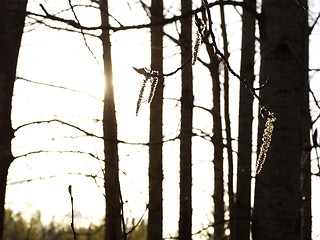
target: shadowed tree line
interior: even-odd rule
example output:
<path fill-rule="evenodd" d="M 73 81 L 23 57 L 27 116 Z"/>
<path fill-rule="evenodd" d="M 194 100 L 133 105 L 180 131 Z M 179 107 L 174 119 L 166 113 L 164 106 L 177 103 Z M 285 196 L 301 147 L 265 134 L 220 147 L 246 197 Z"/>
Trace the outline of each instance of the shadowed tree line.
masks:
<path fill-rule="evenodd" d="M 73 240 L 74 236 L 71 228 L 69 224 L 65 224 L 58 222 L 53 219 L 49 224 L 43 224 L 41 220 L 41 213 L 39 212 L 34 213 L 28 220 L 22 217 L 21 213 L 15 213 L 9 209 L 5 212 L 6 215 L 4 229 L 4 239 L 9 240 L 20 240 L 24 239 L 41 240 Z M 98 225 L 92 224 L 87 227 L 75 227 L 75 231 L 77 232 L 77 240 L 99 240 L 103 239 L 104 233 L 104 224 Z M 143 220 L 136 228 L 128 237 L 129 240 L 146 240 L 146 224 Z"/>

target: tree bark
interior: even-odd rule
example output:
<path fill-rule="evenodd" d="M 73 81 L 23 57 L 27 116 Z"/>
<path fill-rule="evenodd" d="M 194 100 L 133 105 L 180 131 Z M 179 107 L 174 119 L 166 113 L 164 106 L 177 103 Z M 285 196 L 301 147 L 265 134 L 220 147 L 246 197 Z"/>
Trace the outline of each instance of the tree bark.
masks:
<path fill-rule="evenodd" d="M 148 240 L 162 240 L 163 220 L 163 213 L 162 190 L 163 175 L 162 156 L 162 142 L 163 136 L 162 127 L 163 105 L 163 77 L 159 77 L 154 97 L 150 106 L 150 138 L 149 155 L 149 204 L 147 232 L 148 232 Z M 163 27 L 153 27 L 151 30 L 151 69 L 163 73 Z M 151 23 L 159 21 L 163 18 L 163 0 L 153 0 L 150 11 L 151 11 Z"/>
<path fill-rule="evenodd" d="M 126 239 L 125 230 L 122 230 L 123 225 L 122 224 L 122 204 L 119 179 L 119 162 L 118 151 L 117 128 L 117 124 L 115 108 L 112 67 L 111 50 L 110 35 L 108 30 L 104 29 L 102 31 L 101 37 L 103 48 L 104 74 L 105 74 L 105 88 L 104 99 L 103 120 L 104 147 L 105 159 L 105 194 L 106 204 L 105 227 L 105 240 L 115 240 Z M 108 0 L 100 0 L 101 16 L 102 25 L 109 25 Z"/>
<path fill-rule="evenodd" d="M 220 93 L 221 91 L 219 77 L 219 61 L 213 50 L 212 46 L 207 46 L 207 50 L 210 60 L 209 69 L 212 79 L 213 105 L 212 115 L 213 117 L 213 134 L 212 141 L 214 148 L 213 164 L 214 166 L 214 192 L 213 196 L 214 208 L 214 232 L 213 239 L 216 240 L 223 239 L 225 234 L 224 227 L 224 202 L 223 198 L 224 194 L 223 177 L 223 145 L 222 132 L 221 113 L 220 100 L 221 96 Z"/>
<path fill-rule="evenodd" d="M 233 160 L 232 147 L 231 130 L 231 126 L 229 106 L 229 72 L 226 65 L 224 67 L 224 114 L 226 137 L 226 143 L 228 163 L 228 195 L 229 201 L 228 199 L 229 204 L 228 208 L 229 214 L 229 228 L 230 232 L 229 236 L 229 240 L 235 239 L 234 236 L 234 193 L 233 174 L 234 176 L 233 169 Z M 229 57 L 227 32 L 225 15 L 224 6 L 220 4 L 221 26 L 224 52 L 224 56 L 228 59 Z"/>
<path fill-rule="evenodd" d="M 213 236 L 213 240 L 219 240 L 225 238 L 225 221 L 224 217 L 225 209 L 223 197 L 224 197 L 223 164 L 223 151 L 224 147 L 222 133 L 221 98 L 220 76 L 219 67 L 220 60 L 215 53 L 214 49 L 211 45 L 206 45 L 206 49 L 209 57 L 209 63 L 204 64 L 208 69 L 210 73 L 212 80 L 213 109 L 211 110 L 213 125 L 212 133 L 213 131 L 213 136 L 211 139 L 214 149 L 213 161 L 214 173 L 214 190 L 213 196 L 214 210 L 213 214 L 214 220 L 213 226 L 214 230 Z M 203 14 L 203 18 L 206 23 L 206 16 L 207 15 Z"/>
<path fill-rule="evenodd" d="M 5 203 L 6 187 L 8 171 L 10 165 L 14 159 L 11 150 L 11 141 L 14 136 L 14 131 L 12 127 L 11 116 L 13 89 L 16 76 L 16 68 L 24 25 L 27 0 L 0 0 L 0 80 L 0 239 L 3 239 L 3 232 L 5 212 Z"/>
<path fill-rule="evenodd" d="M 271 82 L 260 92 L 267 108 L 273 112 L 277 118 L 274 129 L 270 148 L 267 154 L 267 158 L 261 173 L 256 177 L 255 200 L 253 215 L 253 240 L 275 240 L 300 240 L 301 206 L 301 160 L 305 154 L 306 140 L 309 136 L 309 125 L 308 72 L 308 37 L 307 12 L 302 6 L 307 7 L 307 1 L 303 0 L 298 3 L 287 0 L 280 1 L 276 3 L 271 0 L 263 0 L 262 5 L 261 52 L 261 65 L 260 76 L 261 82 L 271 76 Z M 259 125 L 260 136 L 263 129 L 263 124 Z"/>
<path fill-rule="evenodd" d="M 242 240 L 250 240 L 251 192 L 251 167 L 252 141 L 253 97 L 249 90 L 241 84 L 240 87 L 239 114 L 238 146 L 237 184 L 236 204 L 235 211 L 235 239 L 241 238 Z M 255 78 L 254 73 L 255 38 L 255 17 L 249 12 L 244 10 L 242 17 L 242 35 L 241 58 L 240 75 L 245 79 L 248 86 L 252 87 Z M 256 0 L 245 0 L 243 1 L 254 9 L 256 6 Z"/>
<path fill-rule="evenodd" d="M 301 157 L 301 195 L 302 193 L 301 200 L 301 219 L 300 240 L 311 240 L 312 238 L 312 197 L 311 165 L 310 151 L 307 150 L 308 146 L 310 146 L 310 138 L 308 134 L 304 134 L 303 139 L 304 144 L 305 142 L 305 147 Z M 303 132 L 308 132 L 312 127 L 310 114 L 309 109 L 304 109 L 304 113 L 307 117 L 305 118 L 305 122 Z M 304 91 L 304 99 L 308 99 L 309 91 Z M 306 61 L 306 66 L 309 66 L 309 62 L 308 57 Z M 307 44 L 307 50 L 305 51 L 309 52 L 309 44 Z M 307 74 L 306 78 L 308 78 L 308 72 Z"/>
<path fill-rule="evenodd" d="M 180 203 L 179 226 L 179 240 L 191 240 L 192 234 L 192 195 L 191 191 L 192 185 L 192 155 L 191 151 L 192 141 L 192 122 L 193 100 L 193 82 L 192 65 L 190 60 L 192 56 L 192 17 L 190 16 L 181 20 L 181 32 L 180 36 L 181 52 L 181 65 L 189 61 L 182 69 L 182 87 L 181 110 L 181 122 L 180 145 Z M 192 0 L 181 0 L 181 10 L 182 14 L 192 10 Z"/>
<path fill-rule="evenodd" d="M 300 240 L 311 240 L 312 238 L 312 207 L 311 198 L 312 194 L 311 187 L 311 164 L 310 153 L 309 151 L 305 151 L 303 157 L 302 155 L 301 164 L 301 192 L 302 194 L 301 199 L 302 203 L 301 208 L 301 225 Z M 307 147 L 309 140 L 308 138 L 307 138 L 305 139 L 306 145 Z M 306 123 L 306 127 L 308 126 Z"/>

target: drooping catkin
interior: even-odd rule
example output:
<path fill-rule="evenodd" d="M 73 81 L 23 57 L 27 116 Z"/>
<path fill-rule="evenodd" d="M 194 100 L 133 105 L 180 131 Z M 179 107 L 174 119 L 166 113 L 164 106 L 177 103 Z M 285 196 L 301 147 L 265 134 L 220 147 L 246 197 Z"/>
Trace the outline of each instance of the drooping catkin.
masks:
<path fill-rule="evenodd" d="M 268 112 L 266 116 L 265 117 L 263 113 L 262 116 L 267 118 L 266 125 L 265 123 L 265 127 L 262 138 L 262 144 L 260 148 L 260 152 L 256 163 L 256 168 L 255 172 L 257 176 L 261 171 L 262 169 L 262 167 L 266 159 L 267 153 L 270 146 L 273 131 L 274 127 L 274 123 L 276 120 L 275 116 L 274 118 L 274 113 Z"/>
<path fill-rule="evenodd" d="M 196 33 L 196 37 L 195 44 L 193 49 L 192 58 L 192 65 L 194 65 L 197 59 L 199 48 L 202 43 L 202 41 L 201 37 L 204 33 L 206 25 L 205 24 L 203 20 L 199 18 L 197 24 L 199 24 L 200 33 L 198 30 Z"/>
<path fill-rule="evenodd" d="M 199 32 L 197 30 L 196 34 L 196 38 L 194 47 L 192 55 L 192 65 L 194 65 L 197 59 L 198 51 L 199 51 L 199 47 L 201 44 L 201 36 Z"/>
<path fill-rule="evenodd" d="M 147 80 L 148 80 L 146 77 L 143 81 L 142 87 L 141 87 L 139 95 L 137 102 L 136 111 L 136 115 L 137 117 L 142 101 L 143 95 Z"/>
<path fill-rule="evenodd" d="M 148 99 L 148 103 L 151 103 L 154 96 L 158 81 L 158 77 L 152 77 L 150 78 L 151 86 L 150 93 Z M 157 74 L 158 72 L 152 70 L 151 74 Z"/>
<path fill-rule="evenodd" d="M 139 69 L 135 68 L 133 69 L 140 74 L 144 75 L 145 78 L 144 78 L 143 82 L 139 95 L 136 108 L 136 115 L 138 115 L 139 110 L 142 103 L 143 96 L 144 90 L 146 86 L 147 81 L 150 81 L 151 85 L 150 91 L 147 102 L 150 103 L 151 103 L 155 93 L 158 81 L 158 77 L 159 73 L 160 72 L 146 68 Z"/>

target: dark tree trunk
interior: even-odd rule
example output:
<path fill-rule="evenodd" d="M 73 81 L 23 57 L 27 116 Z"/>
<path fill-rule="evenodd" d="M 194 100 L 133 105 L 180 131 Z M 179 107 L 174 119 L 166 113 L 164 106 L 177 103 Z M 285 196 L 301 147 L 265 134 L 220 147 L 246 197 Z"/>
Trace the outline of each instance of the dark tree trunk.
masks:
<path fill-rule="evenodd" d="M 214 166 L 214 192 L 213 196 L 214 208 L 214 232 L 213 239 L 216 240 L 223 239 L 225 234 L 224 229 L 224 202 L 223 198 L 224 194 L 223 167 L 223 145 L 221 120 L 220 93 L 221 92 L 219 76 L 219 62 L 216 55 L 215 55 L 212 47 L 208 46 L 207 45 L 207 49 L 210 60 L 209 66 L 209 70 L 212 78 L 213 104 L 212 117 L 213 115 L 213 134 L 212 141 L 214 148 L 213 164 Z"/>
<path fill-rule="evenodd" d="M 224 147 L 223 142 L 222 131 L 221 100 L 220 76 L 219 67 L 220 60 L 215 53 L 214 49 L 211 45 L 206 45 L 206 49 L 210 60 L 208 64 L 204 64 L 208 69 L 210 73 L 212 81 L 213 108 L 211 112 L 212 113 L 213 129 L 212 128 L 213 136 L 211 139 L 214 149 L 213 161 L 214 173 L 214 191 L 213 196 L 214 210 L 213 214 L 214 218 L 213 229 L 214 227 L 213 240 L 219 240 L 225 238 L 225 227 L 224 229 L 225 221 L 224 217 L 225 209 L 223 197 L 224 196 L 223 165 L 223 149 Z M 204 20 L 206 21 L 206 17 L 203 13 Z"/>
<path fill-rule="evenodd" d="M 277 118 L 270 147 L 265 164 L 260 174 L 256 177 L 255 200 L 253 215 L 253 240 L 261 240 L 296 240 L 300 239 L 301 230 L 300 226 L 301 220 L 301 160 L 305 155 L 305 145 L 308 144 L 309 128 L 308 70 L 307 61 L 308 57 L 307 12 L 302 6 L 306 7 L 307 1 L 303 0 L 298 3 L 287 0 L 280 1 L 276 3 L 272 0 L 263 0 L 262 4 L 261 47 L 261 67 L 260 78 L 262 82 L 270 76 L 273 80 L 261 91 L 261 95 L 267 108 L 273 112 Z M 264 125 L 260 124 L 260 136 Z"/>
<path fill-rule="evenodd" d="M 310 153 L 306 147 L 304 152 L 302 153 L 301 160 L 301 195 L 302 193 L 301 199 L 302 203 L 301 204 L 301 225 L 300 240 L 312 240 L 312 204 L 311 199 L 312 195 L 311 186 L 312 188 L 311 175 L 311 162 Z M 306 146 L 310 145 L 310 140 L 309 135 L 305 133 L 312 128 L 311 121 L 310 111 L 304 113 L 307 117 L 305 118 L 305 122 L 303 131 L 305 132 L 303 141 Z M 307 91 L 303 93 L 305 94 L 304 99 L 308 99 L 309 91 Z M 306 60 L 307 62 L 306 66 L 309 66 L 309 62 L 310 61 Z M 307 52 L 309 52 L 309 47 L 307 43 L 307 48 L 308 48 Z M 308 78 L 308 74 L 306 71 L 306 78 Z M 309 110 L 308 108 L 303 111 Z"/>
<path fill-rule="evenodd" d="M 115 240 L 126 239 L 125 230 L 123 231 L 121 227 L 122 217 L 122 203 L 120 191 L 119 174 L 118 140 L 117 139 L 117 122 L 116 117 L 114 96 L 111 51 L 110 35 L 108 30 L 104 29 L 102 32 L 101 37 L 103 48 L 104 74 L 105 74 L 105 86 L 104 101 L 103 122 L 104 145 L 105 161 L 105 197 L 106 201 L 105 230 L 105 240 Z M 100 0 L 101 14 L 101 20 L 103 25 L 109 25 L 108 0 Z"/>
<path fill-rule="evenodd" d="M 8 171 L 10 165 L 14 159 L 11 150 L 11 141 L 14 137 L 14 133 L 11 122 L 11 116 L 13 89 L 16 76 L 16 69 L 18 56 L 22 37 L 25 18 L 25 15 L 27 0 L 0 0 L 0 239 L 3 239 L 3 233 L 5 209 L 5 202 L 6 186 Z"/>
<path fill-rule="evenodd" d="M 190 61 L 192 54 L 192 17 L 190 16 L 181 20 L 181 33 L 180 37 L 181 49 L 181 63 L 183 64 L 189 61 L 187 65 L 182 70 L 182 87 L 181 110 L 181 122 L 180 145 L 180 205 L 179 228 L 179 240 L 190 240 L 192 236 L 192 196 L 191 192 L 192 184 L 192 155 L 191 151 L 192 139 L 192 122 L 193 100 L 193 84 L 192 80 L 193 78 L 191 61 Z M 181 9 L 182 13 L 188 12 L 192 10 L 192 0 L 181 0 Z"/>
<path fill-rule="evenodd" d="M 311 240 L 312 238 L 312 215 L 311 192 L 311 171 L 310 154 L 307 150 L 302 157 L 302 165 L 301 170 L 302 168 L 301 177 L 301 191 L 302 195 L 301 199 L 302 203 L 301 210 L 301 229 L 300 236 L 301 236 L 300 240 Z M 307 147 L 307 144 L 309 140 L 307 137 L 305 140 Z M 307 123 L 305 127 L 308 127 Z"/>
<path fill-rule="evenodd" d="M 251 165 L 252 143 L 252 128 L 253 112 L 252 108 L 253 104 L 253 97 L 249 90 L 241 84 L 240 87 L 239 116 L 238 148 L 237 186 L 235 219 L 235 239 L 241 238 L 242 240 L 250 240 L 250 231 L 251 199 Z M 253 86 L 253 82 L 255 78 L 254 73 L 255 38 L 255 17 L 247 11 L 243 11 L 242 20 L 242 42 L 240 75 L 246 80 L 248 86 Z M 244 0 L 245 3 L 254 8 L 256 7 L 256 0 Z"/>
<path fill-rule="evenodd" d="M 228 208 L 229 214 L 229 228 L 230 232 L 229 236 L 229 240 L 235 239 L 234 236 L 234 198 L 233 169 L 232 141 L 231 136 L 231 126 L 229 106 L 229 72 L 225 64 L 224 69 L 224 113 L 226 137 L 226 143 L 228 163 L 228 192 L 229 204 Z M 224 56 L 228 59 L 229 57 L 227 32 L 225 16 L 224 6 L 220 5 L 221 22 L 221 26 L 223 42 L 224 50 Z"/>
<path fill-rule="evenodd" d="M 159 76 L 155 94 L 150 107 L 150 137 L 149 158 L 149 199 L 148 224 L 147 228 L 148 236 L 148 240 L 162 240 L 163 221 L 162 183 L 163 179 L 162 152 L 162 137 L 163 139 L 162 126 L 163 100 L 163 78 Z M 163 71 L 163 27 L 153 27 L 151 30 L 151 69 L 159 71 L 161 74 Z M 151 7 L 151 22 L 156 22 L 163 19 L 163 0 L 153 0 Z"/>

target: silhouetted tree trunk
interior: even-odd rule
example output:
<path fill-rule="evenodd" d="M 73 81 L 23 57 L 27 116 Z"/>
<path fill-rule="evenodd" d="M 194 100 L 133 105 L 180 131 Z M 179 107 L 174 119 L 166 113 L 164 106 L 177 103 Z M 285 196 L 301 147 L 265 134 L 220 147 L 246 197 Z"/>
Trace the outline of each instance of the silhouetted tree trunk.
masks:
<path fill-rule="evenodd" d="M 213 164 L 214 166 L 214 192 L 213 196 L 214 208 L 214 232 L 213 239 L 216 240 L 223 239 L 224 235 L 224 202 L 223 198 L 224 194 L 223 177 L 223 141 L 222 137 L 221 114 L 220 99 L 221 95 L 220 92 L 221 92 L 219 76 L 219 61 L 213 50 L 212 46 L 207 46 L 207 50 L 210 58 L 209 69 L 212 78 L 213 104 L 212 117 L 213 115 L 213 134 L 212 141 L 214 148 Z"/>
<path fill-rule="evenodd" d="M 224 65 L 224 113 L 226 137 L 226 143 L 228 163 L 228 190 L 229 204 L 228 208 L 229 214 L 229 219 L 231 219 L 229 222 L 229 228 L 230 232 L 229 236 L 229 240 L 235 239 L 234 236 L 234 201 L 233 178 L 233 162 L 232 147 L 231 130 L 231 126 L 229 106 L 229 72 L 226 65 Z M 227 59 L 229 58 L 228 43 L 226 24 L 224 6 L 220 4 L 221 26 L 224 50 L 224 55 Z"/>
<path fill-rule="evenodd" d="M 301 225 L 300 240 L 312 240 L 312 204 L 311 199 L 312 195 L 311 186 L 312 188 L 311 175 L 311 162 L 310 153 L 307 149 L 310 144 L 310 140 L 309 135 L 305 133 L 312 128 L 311 121 L 310 112 L 306 113 L 307 112 L 303 113 L 308 115 L 305 120 L 306 122 L 304 126 L 303 125 L 305 134 L 303 137 L 303 141 L 305 144 L 305 150 L 302 154 L 301 161 L 301 192 L 302 194 L 301 199 L 302 203 L 301 210 Z M 308 99 L 309 91 L 304 91 L 304 99 Z M 309 62 L 307 57 L 306 65 L 309 69 Z M 305 51 L 309 52 L 309 44 L 307 43 L 306 45 L 308 49 Z M 308 72 L 306 76 L 308 79 Z"/>
<path fill-rule="evenodd" d="M 13 89 L 16 76 L 16 70 L 17 62 L 23 30 L 25 18 L 25 15 L 27 0 L 0 0 L 0 239 L 3 239 L 4 216 L 5 214 L 4 207 L 5 203 L 6 187 L 8 171 L 10 165 L 14 159 L 11 150 L 11 141 L 14 136 L 14 131 L 11 122 L 11 116 Z"/>
<path fill-rule="evenodd" d="M 244 240 L 250 240 L 250 231 L 251 199 L 251 165 L 252 141 L 253 97 L 249 90 L 242 84 L 240 86 L 239 115 L 238 146 L 237 186 L 236 203 L 235 214 L 235 239 L 240 238 Z M 252 87 L 255 78 L 254 73 L 255 38 L 255 17 L 249 12 L 244 10 L 242 16 L 242 35 L 241 58 L 240 75 L 246 80 L 246 84 Z M 254 8 L 256 7 L 256 0 L 244 0 L 245 3 Z"/>
<path fill-rule="evenodd" d="M 219 59 L 215 53 L 214 49 L 211 45 L 206 45 L 206 49 L 209 57 L 209 63 L 203 63 L 208 69 L 210 73 L 212 80 L 213 107 L 211 112 L 213 124 L 213 136 L 211 139 L 214 149 L 213 161 L 214 173 L 214 191 L 213 196 L 214 210 L 213 214 L 214 218 L 213 229 L 214 227 L 213 240 L 217 240 L 225 238 L 225 227 L 224 229 L 225 222 L 224 217 L 225 209 L 223 197 L 224 197 L 223 164 L 223 151 L 224 147 L 222 133 L 222 127 L 221 104 L 221 98 L 220 75 L 219 66 L 221 59 Z M 207 21 L 205 13 L 203 16 L 204 22 Z"/>
<path fill-rule="evenodd" d="M 182 87 L 181 110 L 181 122 L 180 145 L 180 205 L 179 228 L 179 240 L 190 240 L 192 232 L 192 196 L 191 192 L 192 184 L 192 155 L 191 151 L 192 139 L 192 122 L 193 100 L 193 81 L 192 65 L 190 60 L 192 55 L 192 15 L 181 20 L 181 32 L 180 36 L 181 50 L 181 63 L 183 64 L 189 61 L 187 65 L 182 70 Z M 184 13 L 192 10 L 192 0 L 181 0 L 181 12 Z"/>
<path fill-rule="evenodd" d="M 102 31 L 101 37 L 103 48 L 104 74 L 105 74 L 105 86 L 104 101 L 103 122 L 104 145 L 105 161 L 105 190 L 106 206 L 105 225 L 106 223 L 105 232 L 105 240 L 119 240 L 125 238 L 122 232 L 121 226 L 122 216 L 122 204 L 120 192 L 119 173 L 119 160 L 118 153 L 117 130 L 117 122 L 116 117 L 114 96 L 111 51 L 110 35 L 108 30 L 104 29 Z M 109 25 L 108 4 L 108 0 L 100 0 L 101 16 L 101 21 L 103 25 Z"/>
<path fill-rule="evenodd" d="M 256 177 L 255 200 L 253 215 L 253 239 L 274 240 L 300 240 L 301 207 L 302 203 L 301 186 L 301 160 L 306 154 L 305 144 L 308 144 L 309 126 L 308 71 L 307 61 L 308 57 L 307 12 L 304 8 L 307 4 L 307 0 L 302 0 L 298 2 L 287 0 L 280 1 L 276 3 L 271 0 L 262 0 L 261 53 L 261 67 L 260 78 L 262 82 L 270 76 L 273 80 L 260 92 L 266 108 L 274 112 L 277 119 L 275 123 L 271 144 L 264 166 L 260 174 Z M 259 125 L 260 136 L 263 129 L 263 124 Z"/>
<path fill-rule="evenodd" d="M 307 151 L 307 147 L 306 148 L 306 150 L 302 156 L 301 161 L 301 191 L 302 195 L 301 199 L 302 203 L 301 210 L 301 231 L 300 236 L 301 236 L 300 240 L 311 240 L 312 238 L 312 216 L 311 193 L 311 164 L 310 153 L 311 152 Z M 309 139 L 307 134 L 306 136 L 305 134 L 305 140 L 304 138 L 305 146 L 307 146 L 308 146 Z M 311 127 L 308 123 L 303 127 L 307 128 L 304 130 L 308 131 Z"/>
<path fill-rule="evenodd" d="M 149 145 L 149 199 L 148 224 L 147 228 L 149 240 L 162 240 L 163 220 L 162 184 L 163 178 L 162 155 L 162 142 L 163 134 L 162 130 L 163 96 L 163 77 L 159 77 L 154 97 L 150 106 L 150 143 L 157 143 Z M 151 69 L 159 71 L 161 74 L 163 71 L 163 27 L 153 27 L 151 30 Z M 151 22 L 156 22 L 163 19 L 163 0 L 153 0 L 150 8 L 151 14 Z"/>

